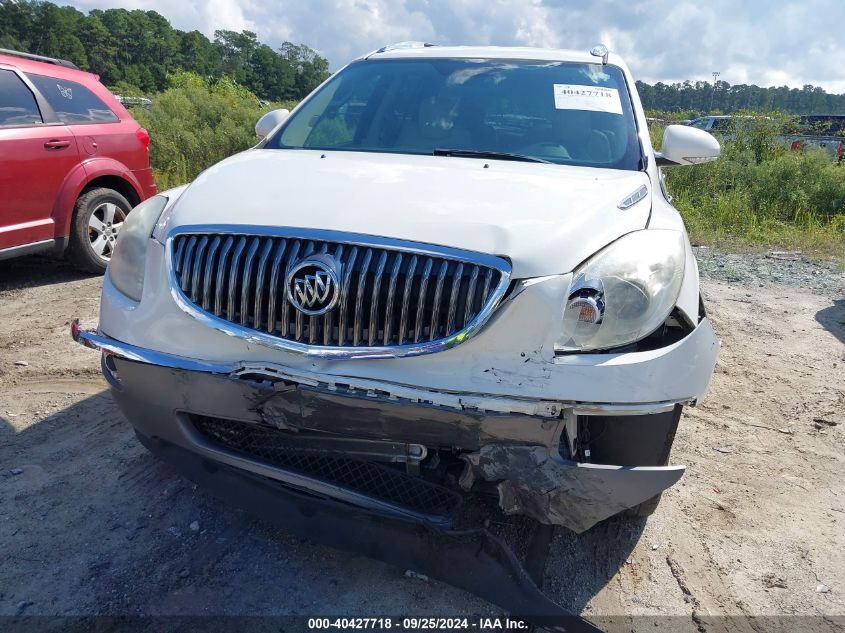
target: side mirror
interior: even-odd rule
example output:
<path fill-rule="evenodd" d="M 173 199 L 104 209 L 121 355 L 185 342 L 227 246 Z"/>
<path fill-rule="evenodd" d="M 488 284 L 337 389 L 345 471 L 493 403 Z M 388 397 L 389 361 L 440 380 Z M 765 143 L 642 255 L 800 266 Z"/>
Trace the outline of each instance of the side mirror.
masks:
<path fill-rule="evenodd" d="M 286 109 L 278 109 L 269 112 L 262 116 L 255 125 L 255 131 L 258 138 L 262 139 L 269 135 L 272 131 L 288 117 L 290 113 L 290 111 Z"/>
<path fill-rule="evenodd" d="M 665 130 L 660 153 L 656 153 L 657 164 L 662 166 L 679 165 L 688 165 L 708 162 L 716 159 L 720 154 L 720 144 L 710 133 L 692 127 L 680 125 L 668 125 Z"/>

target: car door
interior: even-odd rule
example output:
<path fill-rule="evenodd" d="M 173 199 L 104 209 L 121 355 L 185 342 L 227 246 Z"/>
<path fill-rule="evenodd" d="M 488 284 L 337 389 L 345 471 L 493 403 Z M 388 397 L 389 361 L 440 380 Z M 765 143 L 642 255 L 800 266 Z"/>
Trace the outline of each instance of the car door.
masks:
<path fill-rule="evenodd" d="M 29 83 L 11 67 L 0 67 L 0 255 L 5 250 L 54 239 L 55 235 L 52 213 L 55 201 L 68 174 L 79 162 L 79 154 L 75 138 L 67 126 L 56 120 L 53 112 L 39 99 Z"/>
<path fill-rule="evenodd" d="M 111 158 L 131 169 L 141 168 L 137 164 L 145 158 L 145 152 L 138 152 L 141 148 L 140 142 L 134 133 L 138 125 L 122 125 L 120 117 L 115 113 L 119 104 L 111 94 L 98 96 L 92 88 L 96 89 L 93 85 L 89 86 L 67 79 L 56 80 L 51 77 L 30 72 L 26 76 L 47 101 L 59 120 L 68 125 L 78 140 L 81 151 L 85 157 L 104 156 Z"/>

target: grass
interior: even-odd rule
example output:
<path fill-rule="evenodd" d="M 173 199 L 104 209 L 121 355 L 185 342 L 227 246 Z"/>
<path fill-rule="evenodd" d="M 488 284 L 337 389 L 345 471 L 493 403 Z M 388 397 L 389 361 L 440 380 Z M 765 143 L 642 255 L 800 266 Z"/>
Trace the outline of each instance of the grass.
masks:
<path fill-rule="evenodd" d="M 192 181 L 201 171 L 227 157 L 255 145 L 257 141 L 253 126 L 264 113 L 277 108 L 292 107 L 292 103 L 262 104 L 255 95 L 226 77 L 213 81 L 188 72 L 178 72 L 169 77 L 171 88 L 152 97 L 152 108 L 135 107 L 132 112 L 140 124 L 149 130 L 151 138 L 150 151 L 151 161 L 159 191 Z"/>
<path fill-rule="evenodd" d="M 747 119 L 737 124 L 728 139 L 722 139 L 722 155 L 719 160 L 702 165 L 665 169 L 667 188 L 673 197 L 673 204 L 683 216 L 693 242 L 718 246 L 730 250 L 767 249 L 800 250 L 811 255 L 845 258 L 845 165 L 839 165 L 822 149 L 795 153 L 777 141 L 784 117 L 770 114 L 766 118 Z M 655 126 L 651 131 L 654 144 L 658 146 L 663 127 Z"/>
<path fill-rule="evenodd" d="M 673 204 L 682 215 L 693 242 L 717 246 L 731 250 L 770 248 L 785 250 L 801 250 L 810 254 L 829 255 L 845 258 L 845 217 L 840 206 L 836 208 L 836 193 L 826 193 L 819 181 L 834 180 L 835 184 L 845 187 L 845 167 L 836 167 L 822 150 L 813 160 L 824 174 L 804 175 L 793 163 L 805 163 L 809 157 L 799 155 L 783 159 L 788 165 L 763 165 L 755 168 L 746 167 L 735 180 L 724 173 L 730 166 L 717 164 L 685 167 L 667 171 L 667 188 L 673 196 Z M 830 194 L 831 200 L 815 202 L 814 198 Z"/>

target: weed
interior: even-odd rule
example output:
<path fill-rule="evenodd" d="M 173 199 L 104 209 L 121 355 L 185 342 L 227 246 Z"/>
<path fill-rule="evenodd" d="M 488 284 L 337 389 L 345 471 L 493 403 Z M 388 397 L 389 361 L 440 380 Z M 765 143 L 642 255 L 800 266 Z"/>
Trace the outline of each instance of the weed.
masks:
<path fill-rule="evenodd" d="M 787 115 L 744 113 L 721 138 L 722 154 L 719 160 L 704 165 L 666 169 L 666 186 L 673 196 L 673 204 L 683 215 L 693 242 L 737 246 L 762 245 L 803 250 L 807 252 L 845 257 L 845 165 L 838 165 L 824 150 L 792 151 L 777 138 L 789 119 Z M 655 125 L 651 130 L 653 141 L 659 142 L 663 126 Z"/>

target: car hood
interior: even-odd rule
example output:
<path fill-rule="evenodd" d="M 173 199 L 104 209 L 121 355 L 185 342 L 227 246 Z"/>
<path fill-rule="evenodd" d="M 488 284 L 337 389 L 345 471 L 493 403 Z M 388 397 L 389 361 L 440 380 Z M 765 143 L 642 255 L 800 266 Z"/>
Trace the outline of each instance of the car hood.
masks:
<path fill-rule="evenodd" d="M 646 227 L 651 207 L 649 176 L 641 172 L 467 158 L 327 151 L 253 149 L 231 157 L 203 172 L 184 192 L 175 205 L 172 226 L 227 224 L 311 228 L 357 233 L 423 242 L 502 256 L 512 261 L 514 279 L 566 273 L 599 249 L 624 234 Z M 644 184 L 649 190 L 647 197 L 624 211 L 616 205 Z"/>

